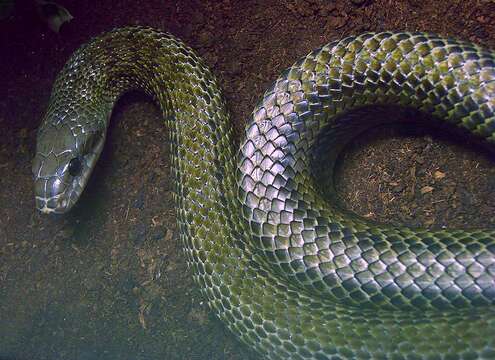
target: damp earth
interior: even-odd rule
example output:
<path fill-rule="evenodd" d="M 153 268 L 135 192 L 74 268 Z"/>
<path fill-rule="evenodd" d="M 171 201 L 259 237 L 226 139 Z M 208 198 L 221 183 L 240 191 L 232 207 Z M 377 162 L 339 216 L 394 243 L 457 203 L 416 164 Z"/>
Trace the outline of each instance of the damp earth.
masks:
<path fill-rule="evenodd" d="M 250 113 L 263 92 L 282 70 L 313 49 L 344 36 L 369 31 L 395 30 L 426 31 L 466 39 L 495 49 L 495 5 L 493 1 L 344 0 L 190 1 L 83 1 L 58 0 L 75 17 L 55 34 L 41 19 L 32 1 L 16 2 L 8 15 L 0 20 L 0 38 L 2 81 L 0 94 L 0 359 L 200 359 L 253 360 L 257 357 L 236 340 L 208 309 L 187 265 L 178 238 L 172 194 L 173 184 L 168 156 L 167 131 L 162 125 L 158 108 L 141 93 L 128 94 L 120 100 L 114 112 L 108 140 L 103 155 L 80 203 L 71 213 L 63 216 L 43 216 L 35 211 L 30 167 L 34 153 L 36 129 L 47 106 L 53 79 L 71 53 L 83 43 L 101 32 L 125 25 L 149 25 L 172 33 L 194 48 L 206 61 L 220 81 L 239 140 Z M 450 227 L 494 227 L 495 201 L 495 164 L 492 156 L 466 141 L 420 125 L 389 125 L 370 130 L 351 142 L 340 158 L 336 180 L 340 200 L 348 209 L 374 221 L 435 228 Z"/>

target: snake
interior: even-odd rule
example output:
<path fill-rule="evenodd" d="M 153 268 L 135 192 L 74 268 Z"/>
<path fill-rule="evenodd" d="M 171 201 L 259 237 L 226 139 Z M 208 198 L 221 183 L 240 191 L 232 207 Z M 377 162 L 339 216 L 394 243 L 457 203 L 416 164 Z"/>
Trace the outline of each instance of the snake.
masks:
<path fill-rule="evenodd" d="M 44 213 L 65 213 L 75 205 L 101 152 L 114 105 L 125 92 L 138 89 L 153 98 L 162 111 L 170 142 L 179 237 L 195 279 L 212 312 L 248 347 L 264 359 L 495 359 L 495 230 L 490 228 L 458 229 L 428 229 L 377 223 L 353 213 L 339 200 L 333 177 L 338 155 L 355 136 L 384 121 L 376 112 L 380 107 L 395 106 L 428 114 L 428 122 L 444 131 L 459 132 L 492 149 L 495 144 L 495 52 L 471 42 L 420 32 L 378 32 L 345 37 L 316 49 L 284 71 L 266 91 L 249 118 L 242 141 L 236 144 L 233 127 L 219 84 L 202 58 L 175 36 L 146 26 L 118 28 L 96 37 L 74 52 L 55 80 L 47 111 L 38 130 L 33 169 L 36 208 Z"/>

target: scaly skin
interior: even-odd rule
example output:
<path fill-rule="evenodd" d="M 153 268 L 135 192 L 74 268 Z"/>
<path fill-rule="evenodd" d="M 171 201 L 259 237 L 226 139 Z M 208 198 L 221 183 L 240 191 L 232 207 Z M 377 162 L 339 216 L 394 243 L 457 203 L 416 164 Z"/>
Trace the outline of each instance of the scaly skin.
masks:
<path fill-rule="evenodd" d="M 119 96 L 130 89 L 140 89 L 153 96 L 162 109 L 169 131 L 177 193 L 176 202 L 180 234 L 195 278 L 212 309 L 239 338 L 267 359 L 380 359 L 456 359 L 495 358 L 495 230 L 429 230 L 374 224 L 338 208 L 332 181 L 322 190 L 317 189 L 321 176 L 331 179 L 336 154 L 351 137 L 380 121 L 378 117 L 347 115 L 352 109 L 372 114 L 372 106 L 397 105 L 415 108 L 439 118 L 439 122 L 467 132 L 493 148 L 495 141 L 495 54 L 473 44 L 421 33 L 370 33 L 333 42 L 307 55 L 282 74 L 267 92 L 254 111 L 239 152 L 234 148 L 230 121 L 215 78 L 193 51 L 172 36 L 145 27 L 118 29 L 98 37 L 77 51 L 62 70 L 55 84 L 46 117 L 41 125 L 33 168 L 38 209 L 44 212 L 67 212 L 76 201 L 101 150 L 112 107 Z M 321 167 L 324 153 L 329 160 Z"/>

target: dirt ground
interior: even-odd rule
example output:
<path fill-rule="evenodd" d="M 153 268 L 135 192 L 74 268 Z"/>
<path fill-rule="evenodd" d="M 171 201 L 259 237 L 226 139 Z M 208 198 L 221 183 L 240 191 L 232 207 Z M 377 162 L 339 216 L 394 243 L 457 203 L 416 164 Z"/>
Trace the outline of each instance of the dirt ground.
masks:
<path fill-rule="evenodd" d="M 75 18 L 54 34 L 39 18 L 32 2 L 18 0 L 14 11 L 0 22 L 0 137 L 0 359 L 255 359 L 207 309 L 187 267 L 178 241 L 165 130 L 161 124 L 159 110 L 141 94 L 129 94 L 119 102 L 114 113 L 109 139 L 97 169 L 79 205 L 67 216 L 47 217 L 35 212 L 30 168 L 35 146 L 35 132 L 47 104 L 54 77 L 72 52 L 91 37 L 111 28 L 132 24 L 150 25 L 173 33 L 197 50 L 220 80 L 239 137 L 252 109 L 263 92 L 282 70 L 314 48 L 341 37 L 366 31 L 392 30 L 429 31 L 470 40 L 495 48 L 495 1 L 299 0 L 236 1 L 232 0 L 188 1 L 132 0 L 124 1 L 60 1 Z M 378 221 L 433 227 L 495 227 L 495 161 L 461 139 L 449 138 L 419 126 L 387 126 L 367 132 L 351 144 L 342 156 L 337 178 L 341 198 L 354 212 Z"/>

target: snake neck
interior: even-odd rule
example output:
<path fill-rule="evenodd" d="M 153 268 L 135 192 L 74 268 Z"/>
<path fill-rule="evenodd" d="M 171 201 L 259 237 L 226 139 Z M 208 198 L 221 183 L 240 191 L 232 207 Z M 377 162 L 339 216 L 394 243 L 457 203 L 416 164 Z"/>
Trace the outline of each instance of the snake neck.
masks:
<path fill-rule="evenodd" d="M 189 48 L 171 35 L 147 28 L 133 27 L 110 32 L 93 40 L 75 52 L 56 80 L 43 128 L 64 126 L 83 134 L 98 131 L 105 132 L 115 103 L 125 93 L 131 90 L 140 90 L 153 97 L 163 112 L 172 149 L 172 161 L 177 185 L 178 213 L 182 224 L 190 224 L 190 219 L 185 219 L 184 210 L 201 212 L 227 202 L 227 197 L 233 196 L 234 182 L 235 167 L 231 125 L 222 96 L 214 76 L 197 55 Z"/>

